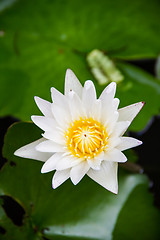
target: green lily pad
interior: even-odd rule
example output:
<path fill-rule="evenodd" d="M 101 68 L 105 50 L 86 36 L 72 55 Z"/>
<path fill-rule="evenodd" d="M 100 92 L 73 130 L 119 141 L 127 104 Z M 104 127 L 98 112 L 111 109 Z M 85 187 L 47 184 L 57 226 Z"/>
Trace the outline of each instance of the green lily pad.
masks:
<path fill-rule="evenodd" d="M 106 240 L 113 239 L 112 236 L 121 211 L 125 208 L 125 204 L 133 190 L 138 186 L 141 185 L 146 189 L 148 182 L 147 178 L 143 175 L 131 174 L 121 170 L 119 174 L 119 194 L 115 195 L 109 192 L 94 182 L 86 176 L 76 187 L 69 180 L 56 190 L 53 190 L 51 186 L 51 178 L 54 173 L 43 174 L 39 173 L 42 166 L 41 162 L 33 160 L 19 158 L 13 155 L 14 151 L 18 148 L 30 142 L 39 138 L 41 131 L 31 123 L 23 123 L 25 122 L 15 124 L 11 127 L 9 129 L 5 138 L 5 142 L 3 150 L 4 157 L 8 159 L 8 163 L 3 168 L 0 173 L 0 195 L 12 196 L 24 209 L 26 213 L 24 224 L 24 231 L 28 231 L 32 235 L 35 229 L 37 238 L 41 240 L 43 235 L 49 239 L 89 239 Z M 14 232 L 16 237 L 10 239 L 20 239 L 20 235 L 19 231 L 13 229 L 12 236 Z M 3 224 L 4 229 L 10 228 L 10 226 Z M 25 225 L 29 224 L 29 230 L 25 230 Z M 154 221 L 155 216 L 153 213 L 152 217 L 152 221 Z M 145 197 L 149 195 L 145 190 Z M 24 237 L 23 239 L 29 239 Z M 150 207 L 154 209 L 151 205 Z"/>
<path fill-rule="evenodd" d="M 0 0 L 0 12 L 5 10 L 7 8 L 11 6 L 16 0 Z"/>
<path fill-rule="evenodd" d="M 160 56 L 158 56 L 156 63 L 155 70 L 156 76 L 159 80 L 160 78 Z"/>
<path fill-rule="evenodd" d="M 152 116 L 157 115 L 159 114 L 160 106 L 160 82 L 154 78 L 154 77 L 142 70 L 136 67 L 129 64 L 123 63 L 119 63 L 118 65 L 125 77 L 124 81 L 118 86 L 117 91 L 117 96 L 120 98 L 121 102 L 120 107 L 125 106 L 129 104 L 141 101 L 144 101 L 146 104 L 130 126 L 130 130 L 137 131 L 139 131 L 144 128 L 151 118 Z"/>
<path fill-rule="evenodd" d="M 40 240 L 40 238 L 35 232 L 33 228 L 31 228 L 29 221 L 24 221 L 24 224 L 21 226 L 16 226 L 7 216 L 1 205 L 0 207 L 0 239 L 7 240 L 18 240 L 22 239 L 27 240 L 27 239 L 34 240 Z M 1 230 L 2 229 L 4 230 Z"/>
<path fill-rule="evenodd" d="M 144 185 L 139 185 L 133 190 L 128 199 L 126 203 L 122 209 L 119 215 L 119 217 L 116 223 L 113 234 L 113 240 L 121 240 L 128 239 L 133 240 L 135 239 L 140 240 L 144 239 L 148 240 L 151 239 L 158 240 L 159 238 L 159 229 L 160 213 L 159 209 L 154 208 L 153 205 L 153 198 L 151 194 L 149 194 L 147 186 L 145 189 Z"/>
<path fill-rule="evenodd" d="M 96 82 L 89 70 L 86 59 L 86 55 L 94 49 L 104 50 L 110 57 L 128 59 L 156 57 L 160 50 L 159 38 L 160 34 L 159 19 L 159 2 L 154 0 L 151 5 L 149 0 L 135 1 L 129 5 L 127 0 L 118 0 L 114 1 L 104 0 L 99 1 L 95 0 L 89 1 L 82 0 L 75 1 L 61 0 L 49 1 L 39 0 L 33 1 L 29 0 L 9 1 L 4 8 L 4 1 L 0 1 L 0 19 L 1 23 L 0 36 L 0 74 L 1 78 L 0 99 L 0 116 L 11 115 L 23 120 L 29 120 L 31 115 L 39 113 L 32 98 L 36 95 L 49 100 L 50 96 L 49 91 L 52 86 L 63 92 L 64 78 L 65 72 L 67 68 L 71 68 L 83 84 L 86 79 L 91 79 Z M 155 85 L 153 78 L 136 68 L 132 69 L 132 73 L 127 71 L 128 65 L 124 64 L 121 68 L 124 76 L 123 87 L 119 95 L 122 105 L 133 103 L 139 100 L 147 101 L 149 98 L 149 103 L 142 121 L 138 121 L 133 125 L 132 130 L 142 129 L 153 115 L 159 113 L 159 84 Z M 96 84 L 98 95 L 103 88 Z M 150 98 L 150 87 L 152 84 L 151 93 L 154 98 L 153 102 Z M 140 84 L 142 78 L 147 80 Z M 144 87 L 140 94 L 141 85 Z M 130 88 L 133 83 L 132 90 Z"/>
<path fill-rule="evenodd" d="M 1 25 L 6 31 L 6 35 L 10 33 L 13 41 L 14 39 L 14 50 L 18 52 L 18 48 L 23 47 L 21 39 L 24 35 L 26 39 L 36 39 L 47 43 L 51 42 L 53 45 L 52 49 L 54 49 L 54 42 L 60 42 L 67 46 L 72 50 L 78 50 L 83 52 L 87 52 L 95 48 L 102 49 L 109 51 L 114 50 L 116 56 L 121 56 L 133 58 L 138 57 L 156 57 L 160 49 L 159 40 L 158 36 L 160 36 L 159 17 L 159 9 L 160 3 L 157 1 L 153 1 L 151 5 L 149 0 L 134 1 L 132 4 L 128 4 L 128 0 L 117 0 L 112 2 L 108 0 L 101 0 L 100 2 L 96 0 L 89 1 L 81 0 L 76 1 L 72 0 L 61 0 L 49 1 L 39 0 L 33 1 L 19 0 L 9 9 L 2 14 Z M 0 2 L 2 6 L 4 1 Z"/>

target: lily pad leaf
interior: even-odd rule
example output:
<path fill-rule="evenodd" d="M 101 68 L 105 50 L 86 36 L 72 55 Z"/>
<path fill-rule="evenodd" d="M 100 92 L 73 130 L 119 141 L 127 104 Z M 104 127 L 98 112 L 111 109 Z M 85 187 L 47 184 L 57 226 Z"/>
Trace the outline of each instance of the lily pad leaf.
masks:
<path fill-rule="evenodd" d="M 127 0 L 108 1 L 104 0 L 99 1 L 95 0 L 90 1 L 80 0 L 47 1 L 43 0 L 28 1 L 24 0 L 14 1 L 6 1 L 13 4 L 0 13 L 0 19 L 1 24 L 0 35 L 0 74 L 1 78 L 0 99 L 0 116 L 11 115 L 22 120 L 30 120 L 30 115 L 39 113 L 32 98 L 36 95 L 48 100 L 50 99 L 49 92 L 50 87 L 54 87 L 63 92 L 64 78 L 65 72 L 67 68 L 71 68 L 83 84 L 86 79 L 94 79 L 90 72 L 87 64 L 86 57 L 92 50 L 96 49 L 103 50 L 111 57 L 118 59 L 131 59 L 157 57 L 160 50 L 159 39 L 160 34 L 159 19 L 159 1 L 153 1 L 151 5 L 149 0 L 136 0 L 130 5 Z M 125 98 L 125 103 L 129 104 L 132 99 L 132 104 L 138 99 L 146 101 L 145 96 L 149 94 L 149 86 L 143 83 L 145 87 L 139 96 L 139 85 L 135 80 L 133 83 L 134 87 L 130 98 L 130 91 L 126 91 Z M 156 88 L 152 92 L 155 97 L 154 104 L 150 104 L 152 111 L 145 115 L 143 123 L 139 127 L 143 127 L 152 115 L 158 112 L 159 105 L 157 99 Z M 130 87 L 131 80 L 128 77 L 128 72 L 124 71 L 125 82 L 123 81 L 126 89 Z M 136 74 L 133 79 L 141 78 L 135 68 Z M 97 90 L 99 94 L 102 88 L 97 83 Z M 4 5 L 4 1 L 0 1 L 0 9 Z M 135 124 L 135 129 L 139 128 Z M 123 99 L 123 90 L 122 92 L 122 101 Z"/>
<path fill-rule="evenodd" d="M 45 174 L 41 174 L 40 170 L 42 166 L 41 162 L 33 160 L 19 158 L 13 155 L 14 151 L 18 148 L 30 142 L 39 138 L 41 132 L 34 124 L 25 122 L 20 123 L 17 123 L 10 127 L 6 135 L 3 153 L 4 157 L 8 159 L 8 163 L 3 168 L 0 173 L 0 195 L 10 195 L 22 205 L 26 212 L 27 220 L 32 222 L 30 231 L 33 232 L 33 229 L 37 229 L 37 236 L 44 236 L 48 239 L 76 239 L 89 239 L 108 240 L 113 239 L 112 237 L 117 220 L 122 209 L 125 208 L 125 204 L 130 195 L 135 188 L 140 185 L 144 186 L 148 186 L 148 181 L 145 175 L 130 174 L 120 169 L 119 178 L 119 194 L 115 195 L 107 191 L 86 176 L 76 187 L 69 181 L 65 182 L 62 186 L 55 190 L 51 189 L 51 178 L 54 173 Z M 14 166 L 10 164 L 11 161 L 15 163 Z"/>

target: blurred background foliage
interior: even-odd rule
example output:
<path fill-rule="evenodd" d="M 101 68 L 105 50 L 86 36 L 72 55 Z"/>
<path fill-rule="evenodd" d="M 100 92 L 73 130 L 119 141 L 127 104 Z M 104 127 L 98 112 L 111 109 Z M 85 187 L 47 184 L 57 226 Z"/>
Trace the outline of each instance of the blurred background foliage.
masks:
<path fill-rule="evenodd" d="M 103 51 L 114 63 L 124 76 L 124 80 L 118 84 L 116 96 L 121 100 L 120 107 L 140 101 L 146 101 L 146 106 L 130 127 L 130 131 L 141 131 L 153 116 L 159 114 L 160 104 L 160 84 L 159 79 L 160 60 L 156 65 L 157 78 L 149 73 L 136 66 L 139 62 L 155 61 L 160 53 L 160 0 L 136 0 L 132 2 L 125 0 L 76 0 L 0 0 L 0 117 L 10 116 L 27 122 L 32 114 L 40 114 L 32 98 L 36 95 L 50 101 L 50 87 L 54 87 L 63 92 L 65 70 L 71 68 L 83 84 L 86 79 L 94 80 L 98 96 L 105 86 L 99 85 L 95 77 L 91 72 L 86 59 L 88 53 L 95 49 Z M 119 195 L 116 196 L 108 192 L 86 177 L 76 188 L 68 181 L 54 192 L 51 187 L 51 174 L 40 175 L 40 169 L 43 163 L 14 157 L 13 152 L 21 146 L 39 138 L 41 131 L 31 123 L 22 122 L 14 125 L 9 129 L 5 139 L 3 153 L 8 162 L 0 170 L 0 238 L 5 239 L 80 239 L 155 239 L 159 240 L 160 232 L 159 226 L 160 216 L 159 210 L 153 206 L 153 199 L 148 190 L 148 180 L 145 175 L 131 174 L 121 169 L 119 175 Z M 135 157 L 130 153 L 130 160 Z M 8 209 L 11 204 L 12 209 Z"/>

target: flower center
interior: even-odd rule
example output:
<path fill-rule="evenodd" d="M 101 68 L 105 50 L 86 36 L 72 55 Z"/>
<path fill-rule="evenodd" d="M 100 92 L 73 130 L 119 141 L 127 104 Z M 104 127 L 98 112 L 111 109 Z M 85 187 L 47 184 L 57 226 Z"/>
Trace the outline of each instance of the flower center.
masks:
<path fill-rule="evenodd" d="M 71 127 L 66 131 L 65 136 L 67 140 L 67 147 L 72 154 L 77 157 L 88 158 L 92 158 L 94 157 L 105 149 L 106 149 L 108 140 L 108 136 L 106 130 L 107 129 L 103 126 L 97 121 L 91 118 L 87 118 L 83 119 L 82 118 L 79 120 L 77 120 L 71 124 Z"/>

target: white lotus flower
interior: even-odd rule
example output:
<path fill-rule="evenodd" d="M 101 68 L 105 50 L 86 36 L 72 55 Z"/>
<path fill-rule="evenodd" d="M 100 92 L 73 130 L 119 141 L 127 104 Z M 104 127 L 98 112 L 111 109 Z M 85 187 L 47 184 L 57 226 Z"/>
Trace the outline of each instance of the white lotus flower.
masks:
<path fill-rule="evenodd" d="M 96 91 L 93 82 L 89 80 L 85 82 L 84 87 L 82 87 L 79 81 L 69 68 L 66 73 L 65 84 L 65 96 L 54 88 L 51 89 L 53 104 L 38 97 L 35 98 L 36 103 L 44 116 L 32 116 L 32 121 L 44 131 L 41 139 L 22 147 L 15 152 L 15 155 L 26 158 L 29 158 L 45 162 L 41 170 L 44 173 L 56 170 L 52 182 L 53 188 L 56 188 L 69 178 L 76 185 L 86 174 L 103 187 L 114 193 L 118 193 L 117 172 L 118 162 L 126 162 L 127 158 L 121 151 L 140 145 L 142 142 L 136 139 L 129 137 L 121 137 L 127 129 L 134 118 L 145 104 L 141 102 L 117 110 L 119 103 L 119 99 L 115 98 L 116 84 L 113 82 L 106 87 L 97 100 Z"/>

